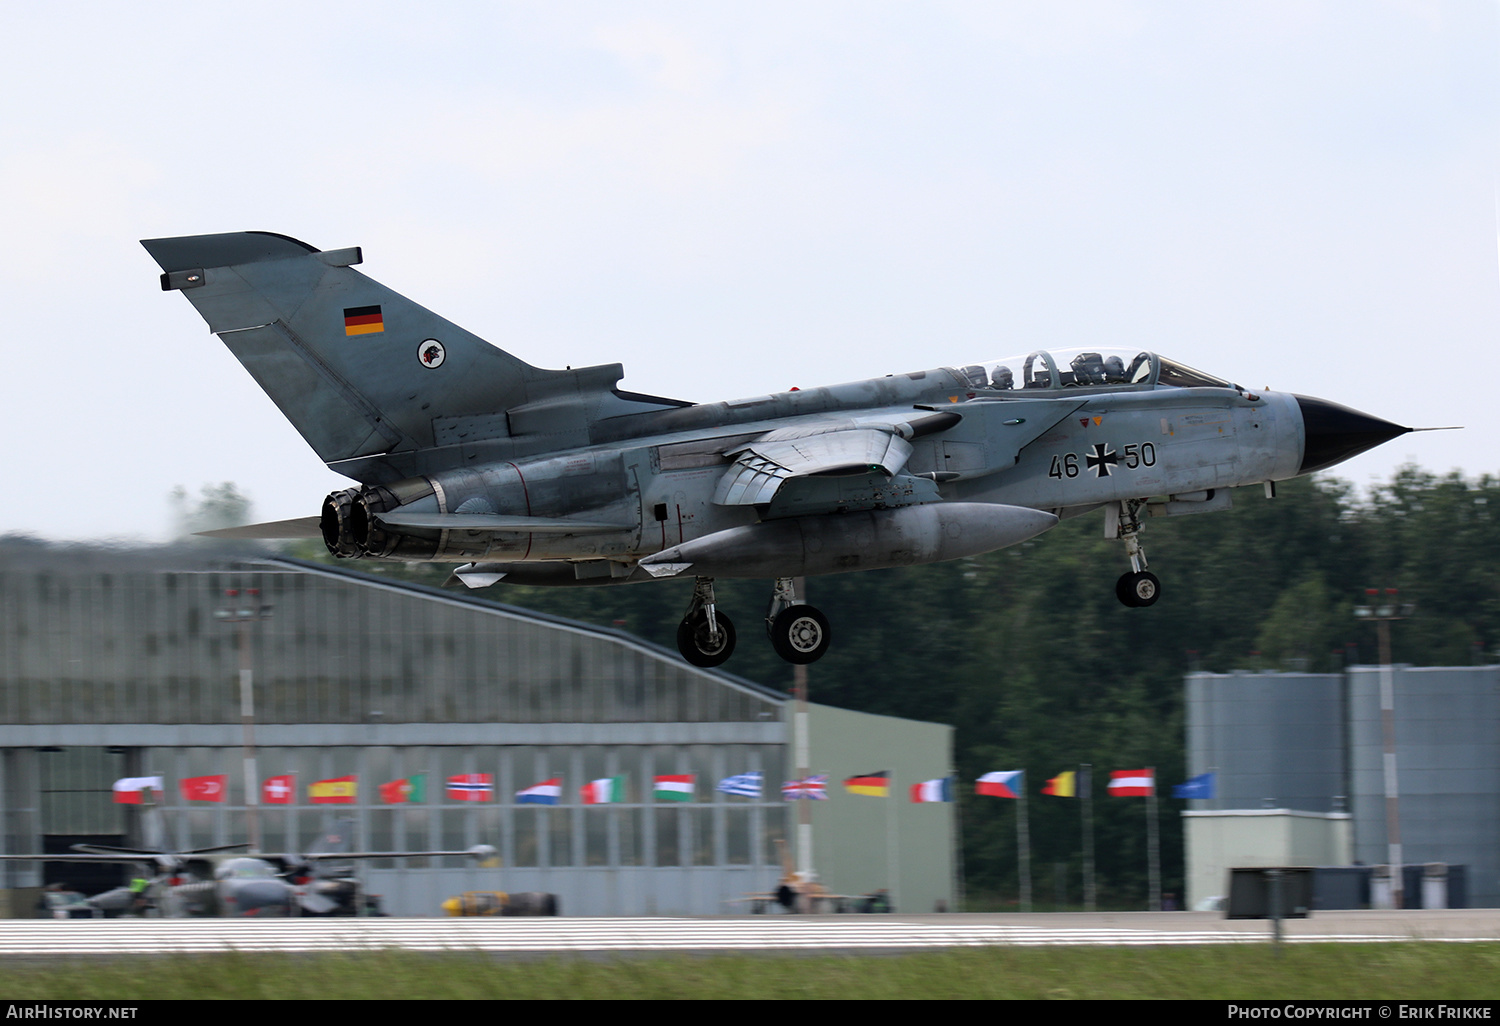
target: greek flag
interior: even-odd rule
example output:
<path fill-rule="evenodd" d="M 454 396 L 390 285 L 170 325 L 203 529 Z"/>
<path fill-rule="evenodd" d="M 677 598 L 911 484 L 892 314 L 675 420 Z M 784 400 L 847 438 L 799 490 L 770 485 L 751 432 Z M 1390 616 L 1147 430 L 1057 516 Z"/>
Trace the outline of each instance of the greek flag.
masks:
<path fill-rule="evenodd" d="M 716 785 L 716 790 L 727 794 L 753 798 L 762 798 L 762 773 L 758 771 L 752 771 L 723 779 Z"/>

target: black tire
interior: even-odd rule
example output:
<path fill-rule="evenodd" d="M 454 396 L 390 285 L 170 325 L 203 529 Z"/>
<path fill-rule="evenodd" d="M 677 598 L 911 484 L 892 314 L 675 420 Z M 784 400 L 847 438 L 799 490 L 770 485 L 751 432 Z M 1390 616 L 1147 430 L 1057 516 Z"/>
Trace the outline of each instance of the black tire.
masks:
<path fill-rule="evenodd" d="M 684 659 L 693 665 L 706 668 L 719 666 L 729 658 L 735 648 L 736 634 L 732 621 L 722 612 L 716 611 L 716 620 L 720 632 L 717 641 L 709 636 L 707 615 L 701 612 L 681 621 L 677 633 L 677 646 Z"/>
<path fill-rule="evenodd" d="M 1116 594 L 1120 601 L 1127 606 L 1138 608 L 1152 606 L 1160 596 L 1160 583 L 1157 577 L 1149 571 L 1126 573 L 1117 581 Z"/>
<path fill-rule="evenodd" d="M 809 664 L 819 659 L 827 652 L 831 639 L 831 632 L 828 620 L 820 611 L 808 605 L 793 605 L 782 611 L 773 622 L 771 630 L 771 640 L 776 653 L 785 661 L 795 664 Z"/>

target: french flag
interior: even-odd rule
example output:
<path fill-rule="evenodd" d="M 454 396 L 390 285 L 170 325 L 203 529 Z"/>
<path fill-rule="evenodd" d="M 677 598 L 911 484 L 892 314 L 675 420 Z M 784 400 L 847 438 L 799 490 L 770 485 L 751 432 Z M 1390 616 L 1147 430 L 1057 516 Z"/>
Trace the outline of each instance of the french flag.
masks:
<path fill-rule="evenodd" d="M 940 802 L 949 802 L 953 801 L 952 792 L 952 778 L 945 777 L 926 781 L 911 785 L 910 790 L 910 800 L 915 803 Z"/>
<path fill-rule="evenodd" d="M 555 805 L 559 803 L 561 792 L 561 778 L 552 778 L 516 792 L 516 799 L 519 804 Z"/>

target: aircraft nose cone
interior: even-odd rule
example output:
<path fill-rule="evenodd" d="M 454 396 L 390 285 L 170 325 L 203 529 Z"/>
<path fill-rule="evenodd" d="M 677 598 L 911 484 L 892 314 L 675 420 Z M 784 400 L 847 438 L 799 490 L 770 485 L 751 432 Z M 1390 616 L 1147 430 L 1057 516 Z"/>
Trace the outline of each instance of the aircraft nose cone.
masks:
<path fill-rule="evenodd" d="M 1297 395 L 1296 399 L 1301 410 L 1305 431 L 1304 457 L 1298 474 L 1307 474 L 1332 466 L 1412 430 L 1329 401 Z"/>

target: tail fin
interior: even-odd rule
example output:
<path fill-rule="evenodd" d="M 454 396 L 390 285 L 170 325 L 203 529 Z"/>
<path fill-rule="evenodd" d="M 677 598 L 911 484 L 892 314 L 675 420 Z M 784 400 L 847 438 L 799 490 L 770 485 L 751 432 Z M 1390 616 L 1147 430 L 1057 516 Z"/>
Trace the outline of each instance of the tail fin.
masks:
<path fill-rule="evenodd" d="M 414 452 L 452 444 L 469 437 L 502 438 L 530 433 L 549 435 L 554 445 L 599 417 L 682 404 L 614 392 L 623 370 L 619 363 L 559 372 L 533 367 L 352 269 L 362 258 L 358 248 L 324 252 L 288 237 L 262 231 L 148 240 L 141 242 L 163 269 L 162 289 L 181 290 L 322 459 L 329 464 L 387 453 Z M 334 468 L 363 481 L 357 468 Z"/>

